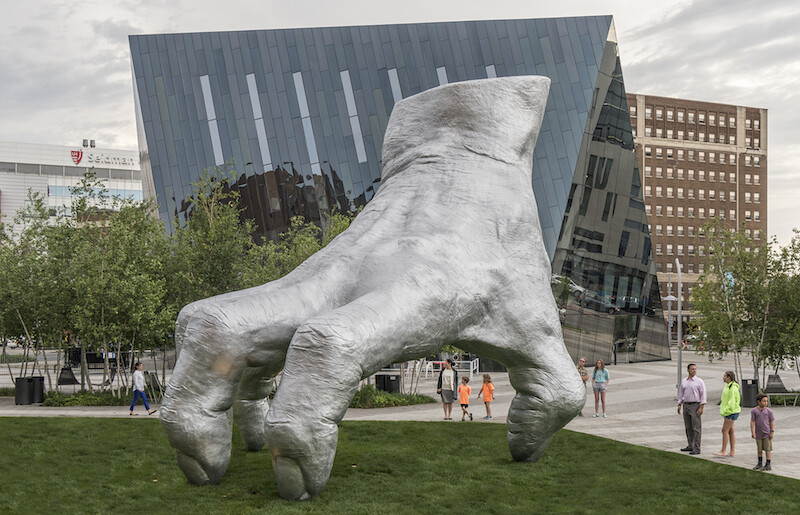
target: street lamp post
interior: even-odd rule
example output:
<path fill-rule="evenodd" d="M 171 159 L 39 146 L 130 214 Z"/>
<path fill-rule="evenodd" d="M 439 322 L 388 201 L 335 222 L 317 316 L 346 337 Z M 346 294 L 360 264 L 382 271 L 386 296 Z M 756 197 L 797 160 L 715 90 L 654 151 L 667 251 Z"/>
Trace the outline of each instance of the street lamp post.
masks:
<path fill-rule="evenodd" d="M 672 317 L 672 302 L 677 300 L 680 304 L 680 300 L 673 295 L 672 294 L 671 271 L 668 276 L 668 295 L 660 299 L 668 302 L 668 342 L 671 346 L 672 340 L 672 326 L 673 322 Z M 681 378 L 681 352 L 680 337 L 678 340 L 678 376 L 677 387 L 679 390 Z M 678 312 L 680 313 L 680 308 L 679 306 Z M 677 389 L 676 391 L 676 397 L 677 395 Z"/>
<path fill-rule="evenodd" d="M 682 282 L 681 265 L 679 259 L 675 257 L 675 263 L 678 276 L 678 287 L 677 310 L 677 319 L 678 323 L 677 332 L 678 355 L 677 386 L 677 392 L 679 393 L 682 371 L 682 347 L 683 349 L 682 340 Z"/>

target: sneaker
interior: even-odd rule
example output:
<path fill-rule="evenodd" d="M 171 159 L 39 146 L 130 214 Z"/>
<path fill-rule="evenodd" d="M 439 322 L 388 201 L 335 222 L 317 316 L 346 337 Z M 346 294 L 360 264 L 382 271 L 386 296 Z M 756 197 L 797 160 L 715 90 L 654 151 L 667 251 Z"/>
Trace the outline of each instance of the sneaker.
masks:
<path fill-rule="evenodd" d="M 762 470 L 763 466 L 760 464 L 756 464 L 758 465 L 754 466 L 752 470 L 753 470 L 757 471 Z"/>
<path fill-rule="evenodd" d="M 688 453 L 691 455 L 699 455 L 700 453 L 700 451 L 698 450 L 693 450 Z"/>
<path fill-rule="evenodd" d="M 469 420 L 472 421 L 473 421 L 473 415 L 471 412 L 469 415 Z"/>
<path fill-rule="evenodd" d="M 683 452 L 689 452 L 693 450 L 693 448 L 691 447 L 686 447 L 681 449 L 679 449 Z"/>
<path fill-rule="evenodd" d="M 582 417 L 584 416 L 582 412 L 579 412 L 578 416 Z"/>
<path fill-rule="evenodd" d="M 593 418 L 598 418 L 599 416 L 596 412 L 593 416 Z"/>
<path fill-rule="evenodd" d="M 760 469 L 763 471 L 771 471 L 771 464 L 766 464 Z"/>
<path fill-rule="evenodd" d="M 602 416 L 604 418 L 608 418 L 607 414 L 604 413 Z"/>

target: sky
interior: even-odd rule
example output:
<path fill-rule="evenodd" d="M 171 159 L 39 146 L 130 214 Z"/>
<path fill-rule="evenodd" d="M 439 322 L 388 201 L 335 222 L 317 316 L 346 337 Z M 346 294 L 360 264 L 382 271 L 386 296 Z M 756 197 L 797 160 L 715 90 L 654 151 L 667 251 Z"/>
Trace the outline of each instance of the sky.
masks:
<path fill-rule="evenodd" d="M 794 227 L 800 228 L 796 209 L 800 196 L 800 177 L 791 164 L 800 160 L 800 124 L 794 118 L 800 108 L 800 2 L 789 0 L 660 0 L 553 1 L 509 0 L 404 0 L 400 3 L 370 0 L 171 0 L 43 0 L 29 1 L 1 0 L 0 31 L 0 141 L 70 145 L 94 138 L 100 147 L 137 149 L 128 34 L 262 29 L 392 23 L 598 15 L 613 14 L 627 92 L 768 108 L 768 231 L 783 245 L 791 239 Z"/>

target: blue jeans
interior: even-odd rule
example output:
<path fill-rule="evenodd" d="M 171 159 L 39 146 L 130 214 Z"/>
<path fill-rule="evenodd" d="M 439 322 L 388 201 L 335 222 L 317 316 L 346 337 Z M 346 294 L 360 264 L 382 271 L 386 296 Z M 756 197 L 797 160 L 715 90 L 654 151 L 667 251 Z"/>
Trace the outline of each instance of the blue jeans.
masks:
<path fill-rule="evenodd" d="M 151 407 L 149 406 L 146 394 L 144 391 L 134 390 L 134 394 L 132 402 L 130 407 L 130 411 L 133 411 L 136 404 L 140 396 L 144 402 L 145 408 L 149 411 Z"/>

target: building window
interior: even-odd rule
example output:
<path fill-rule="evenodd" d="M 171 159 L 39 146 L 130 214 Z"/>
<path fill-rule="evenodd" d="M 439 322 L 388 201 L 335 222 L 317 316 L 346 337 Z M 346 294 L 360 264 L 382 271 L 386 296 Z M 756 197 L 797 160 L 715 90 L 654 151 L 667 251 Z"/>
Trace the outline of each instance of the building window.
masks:
<path fill-rule="evenodd" d="M 731 165 L 735 165 L 736 163 L 736 158 L 735 154 L 729 154 L 729 160 Z"/>
<path fill-rule="evenodd" d="M 645 168 L 645 177 L 652 177 L 652 167 L 648 165 L 646 165 Z"/>
<path fill-rule="evenodd" d="M 688 200 L 689 199 L 694 199 L 695 191 L 694 193 L 694 188 L 688 188 L 687 193 Z"/>
<path fill-rule="evenodd" d="M 649 204 L 648 203 L 645 207 L 645 211 L 647 216 L 652 216 L 652 206 Z"/>
<path fill-rule="evenodd" d="M 674 117 L 674 112 L 672 109 L 668 109 L 667 112 L 667 120 L 669 121 L 673 121 Z"/>
<path fill-rule="evenodd" d="M 699 263 L 698 266 L 698 272 L 699 274 L 703 274 L 704 272 L 704 265 L 703 263 Z"/>
<path fill-rule="evenodd" d="M 751 203 L 751 193 L 749 192 L 745 192 L 745 203 Z"/>
<path fill-rule="evenodd" d="M 699 208 L 698 209 L 698 218 L 703 219 L 705 219 L 705 208 L 701 207 Z"/>
<path fill-rule="evenodd" d="M 719 126 L 721 127 L 725 127 L 726 123 L 726 115 L 721 113 L 719 119 Z"/>
<path fill-rule="evenodd" d="M 650 107 L 646 107 L 645 110 L 645 118 L 647 119 L 651 119 L 652 117 L 652 108 Z"/>
<path fill-rule="evenodd" d="M 659 178 L 663 178 L 663 171 L 662 167 L 656 167 L 656 177 Z"/>
<path fill-rule="evenodd" d="M 747 155 L 745 157 L 745 166 L 751 166 L 752 162 L 752 160 L 751 156 Z"/>
<path fill-rule="evenodd" d="M 690 161 L 694 161 L 694 155 L 695 155 L 693 150 L 688 150 L 687 153 L 689 162 Z"/>
<path fill-rule="evenodd" d="M 753 156 L 753 165 L 757 167 L 760 167 L 760 156 Z"/>
<path fill-rule="evenodd" d="M 682 206 L 677 206 L 677 215 L 679 218 L 683 218 L 684 216 L 684 207 Z"/>
<path fill-rule="evenodd" d="M 667 138 L 670 139 L 674 139 L 674 131 L 671 129 L 667 129 Z"/>
<path fill-rule="evenodd" d="M 760 203 L 760 193 L 756 192 L 754 193 L 753 194 L 753 202 L 756 203 Z"/>
<path fill-rule="evenodd" d="M 709 208 L 708 210 L 709 218 L 714 218 L 716 215 L 716 209 L 714 208 Z"/>
<path fill-rule="evenodd" d="M 735 202 L 736 200 L 736 192 L 734 191 L 730 191 L 729 195 L 729 199 L 731 202 Z"/>
<path fill-rule="evenodd" d="M 730 209 L 729 212 L 729 219 L 732 220 L 736 220 L 736 212 L 734 209 Z"/>
<path fill-rule="evenodd" d="M 729 135 L 729 144 L 731 145 L 735 145 L 735 141 L 736 141 L 735 135 Z"/>
<path fill-rule="evenodd" d="M 694 245 L 688 245 L 688 254 L 693 256 L 695 254 L 695 250 Z M 690 272 L 691 274 L 691 269 Z"/>
<path fill-rule="evenodd" d="M 666 151 L 666 157 L 669 159 L 673 159 L 674 155 L 674 149 L 670 148 L 667 148 Z"/>
<path fill-rule="evenodd" d="M 663 196 L 663 188 L 660 186 L 656 186 L 656 197 L 660 197 L 659 198 Z"/>
<path fill-rule="evenodd" d="M 729 127 L 734 128 L 736 127 L 736 118 L 732 116 L 730 117 L 729 118 Z"/>
<path fill-rule="evenodd" d="M 682 244 L 678 244 L 677 247 L 677 255 L 680 256 L 685 255 L 683 254 L 684 250 L 684 245 Z"/>
<path fill-rule="evenodd" d="M 662 244 L 658 243 L 656 245 L 656 254 L 658 255 L 662 255 Z"/>
<path fill-rule="evenodd" d="M 678 237 L 683 237 L 684 235 L 684 225 L 683 227 L 682 225 L 677 227 L 677 233 Z"/>
<path fill-rule="evenodd" d="M 726 201 L 725 200 L 725 192 L 724 190 L 720 190 L 719 193 L 719 200 L 722 202 Z"/>
<path fill-rule="evenodd" d="M 656 137 L 658 138 L 662 138 L 663 136 L 663 129 L 659 128 L 656 128 Z"/>
<path fill-rule="evenodd" d="M 673 206 L 667 206 L 666 209 L 666 213 L 667 217 L 673 217 L 674 215 L 674 210 Z"/>
<path fill-rule="evenodd" d="M 753 177 L 753 184 L 755 185 L 759 185 L 760 183 L 760 177 L 758 174 L 754 174 Z"/>
<path fill-rule="evenodd" d="M 753 220 L 757 222 L 761 221 L 760 220 L 760 211 L 754 211 L 753 214 Z"/>
<path fill-rule="evenodd" d="M 667 225 L 667 229 L 666 227 L 667 232 L 666 235 L 672 237 L 674 234 L 674 230 L 672 225 Z"/>
<path fill-rule="evenodd" d="M 693 169 L 689 169 L 688 172 L 688 180 L 694 180 L 695 178 L 695 172 Z"/>
<path fill-rule="evenodd" d="M 646 187 L 645 185 L 645 196 L 648 197 L 652 196 L 652 191 L 651 186 L 647 185 Z"/>
<path fill-rule="evenodd" d="M 652 148 L 649 146 L 645 146 L 644 151 L 645 149 L 645 156 L 647 157 L 651 157 L 652 155 Z"/>
<path fill-rule="evenodd" d="M 632 135 L 635 139 L 637 136 L 637 129 L 636 127 L 632 127 Z"/>
<path fill-rule="evenodd" d="M 659 147 L 657 147 L 656 150 L 656 158 L 662 158 L 663 156 L 663 149 Z"/>
<path fill-rule="evenodd" d="M 745 125 L 746 129 L 748 129 L 752 128 L 752 120 L 748 118 L 746 118 L 745 123 L 746 121 Z"/>
<path fill-rule="evenodd" d="M 714 163 L 716 162 L 716 155 L 714 152 L 710 152 L 709 155 L 709 162 Z"/>
<path fill-rule="evenodd" d="M 720 153 L 719 156 L 719 161 L 721 164 L 725 164 L 726 162 L 726 154 L 724 153 Z"/>
<path fill-rule="evenodd" d="M 712 113 L 709 113 L 709 125 L 713 125 L 712 126 L 716 125 L 716 115 Z"/>
<path fill-rule="evenodd" d="M 745 212 L 745 221 L 752 221 L 752 216 L 751 211 L 747 210 Z"/>
<path fill-rule="evenodd" d="M 756 130 L 760 130 L 760 120 L 758 119 L 753 119 L 753 128 Z"/>
<path fill-rule="evenodd" d="M 662 236 L 663 234 L 663 229 L 662 225 L 658 224 L 656 226 L 656 235 L 658 236 Z"/>
<path fill-rule="evenodd" d="M 744 177 L 744 180 L 746 185 L 750 185 L 751 183 L 751 174 L 747 174 L 747 172 Z"/>
<path fill-rule="evenodd" d="M 716 200 L 716 194 L 715 190 L 711 189 L 709 191 L 709 200 Z"/>
<path fill-rule="evenodd" d="M 659 108 L 656 108 L 656 119 L 658 120 L 662 120 L 663 118 L 663 109 Z"/>
<path fill-rule="evenodd" d="M 689 226 L 688 225 L 687 230 L 688 237 L 694 237 L 694 226 Z M 690 209 L 692 209 L 691 207 Z"/>
<path fill-rule="evenodd" d="M 759 240 L 760 238 L 760 230 L 756 229 L 753 232 L 753 237 L 755 240 Z"/>
<path fill-rule="evenodd" d="M 715 141 L 715 134 L 711 133 L 710 132 L 708 136 L 708 140 L 710 143 L 714 143 Z"/>
<path fill-rule="evenodd" d="M 652 128 L 650 127 L 645 127 L 645 137 L 651 137 L 652 135 Z"/>
<path fill-rule="evenodd" d="M 698 136 L 698 140 L 701 142 L 704 142 L 705 140 L 705 133 L 703 132 L 699 132 Z"/>
<path fill-rule="evenodd" d="M 670 167 L 669 166 L 666 170 L 666 175 L 667 179 L 673 179 L 674 177 L 674 169 Z"/>
<path fill-rule="evenodd" d="M 710 170 L 708 176 L 709 174 L 709 182 L 714 182 L 716 177 L 716 172 L 712 170 Z"/>
<path fill-rule="evenodd" d="M 673 263 L 671 262 L 667 262 L 666 266 L 667 272 L 672 272 L 673 270 Z"/>
<path fill-rule="evenodd" d="M 663 214 L 663 207 L 660 205 L 656 205 L 656 216 L 662 216 Z"/>
<path fill-rule="evenodd" d="M 678 168 L 677 171 L 677 178 L 680 180 L 684 179 L 684 169 L 682 168 Z"/>
<path fill-rule="evenodd" d="M 678 187 L 677 190 L 677 198 L 682 199 L 684 198 L 684 190 L 682 187 Z"/>
<path fill-rule="evenodd" d="M 677 139 L 682 140 L 684 139 L 684 131 L 682 130 L 678 130 L 677 133 Z"/>
<path fill-rule="evenodd" d="M 688 114 L 688 123 L 693 124 L 695 123 L 695 112 L 691 111 L 689 111 Z"/>
<path fill-rule="evenodd" d="M 751 138 L 749 137 L 745 137 L 745 146 L 748 148 L 752 148 L 751 145 Z"/>
<path fill-rule="evenodd" d="M 719 172 L 719 182 L 726 182 L 726 172 Z"/>
<path fill-rule="evenodd" d="M 699 181 L 705 181 L 705 171 L 703 170 L 699 170 L 698 173 L 698 177 Z"/>
<path fill-rule="evenodd" d="M 753 140 L 753 144 L 754 148 L 758 149 L 760 146 L 760 139 L 758 138 L 754 138 Z"/>
<path fill-rule="evenodd" d="M 684 111 L 682 110 L 678 110 L 677 113 L 677 121 L 680 122 L 684 122 Z"/>
<path fill-rule="evenodd" d="M 656 270 L 657 272 L 661 272 L 662 270 L 662 263 L 660 262 L 656 262 Z"/>
<path fill-rule="evenodd" d="M 703 124 L 705 124 L 705 113 L 703 112 L 699 112 L 698 115 L 698 123 Z"/>
<path fill-rule="evenodd" d="M 701 162 L 705 162 L 705 152 L 703 151 L 699 151 L 698 154 L 698 160 Z"/>
<path fill-rule="evenodd" d="M 667 187 L 667 198 L 674 198 L 673 191 L 674 193 L 673 187 Z"/>
<path fill-rule="evenodd" d="M 673 255 L 673 245 L 671 244 L 667 244 L 666 247 L 666 251 L 667 255 Z M 670 264 L 672 263 L 667 263 Z"/>
<path fill-rule="evenodd" d="M 693 131 L 688 131 L 687 135 L 687 139 L 690 141 L 694 141 L 695 137 L 695 132 Z"/>
<path fill-rule="evenodd" d="M 637 110 L 636 105 L 631 105 L 630 107 L 629 105 L 629 110 L 630 114 L 632 117 L 636 117 L 637 113 Z"/>

